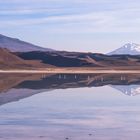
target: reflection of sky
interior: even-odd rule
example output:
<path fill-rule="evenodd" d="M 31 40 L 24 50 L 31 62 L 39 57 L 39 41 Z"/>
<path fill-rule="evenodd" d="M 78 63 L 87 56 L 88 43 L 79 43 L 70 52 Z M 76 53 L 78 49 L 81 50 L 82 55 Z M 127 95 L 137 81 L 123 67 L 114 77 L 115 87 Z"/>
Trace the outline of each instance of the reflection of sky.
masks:
<path fill-rule="evenodd" d="M 0 0 L 0 20 L 1 22 L 0 27 L 1 33 L 14 37 L 18 37 L 24 40 L 43 46 L 48 47 L 59 50 L 68 50 L 100 52 L 107 52 L 119 47 L 127 42 L 134 42 L 139 43 L 139 39 L 140 27 L 139 29 L 140 21 L 140 8 L 139 10 L 140 1 L 138 0 L 101 0 L 72 0 L 68 1 L 64 0 Z"/>
<path fill-rule="evenodd" d="M 140 101 L 140 96 L 135 96 L 133 97 L 127 96 L 116 90 L 115 90 L 108 86 L 103 86 L 105 87 L 91 88 L 68 89 L 66 90 L 57 90 L 49 92 L 45 92 L 22 100 L 17 102 L 11 103 L 5 105 L 0 107 L 0 136 L 9 138 L 13 139 L 17 138 L 30 139 L 39 139 L 39 136 L 43 136 L 42 139 L 53 140 L 58 139 L 64 139 L 68 137 L 75 140 L 83 139 L 84 140 L 89 140 L 94 138 L 106 140 L 115 138 L 118 139 L 130 139 L 134 137 L 137 139 L 140 135 L 140 127 L 138 122 L 140 122 L 140 113 L 139 109 Z M 90 133 L 93 136 L 89 136 Z"/>

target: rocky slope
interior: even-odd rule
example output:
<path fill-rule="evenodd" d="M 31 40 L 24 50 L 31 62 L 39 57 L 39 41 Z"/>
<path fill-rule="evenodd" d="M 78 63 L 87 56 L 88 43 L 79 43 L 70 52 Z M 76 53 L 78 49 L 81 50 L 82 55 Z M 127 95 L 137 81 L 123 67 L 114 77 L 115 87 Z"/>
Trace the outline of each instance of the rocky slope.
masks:
<path fill-rule="evenodd" d="M 34 60 L 30 60 L 28 61 L 21 58 L 17 56 L 8 50 L 6 49 L 0 48 L 0 69 L 32 69 L 39 68 L 43 68 L 49 66 L 46 64 L 44 64 L 39 61 Z"/>

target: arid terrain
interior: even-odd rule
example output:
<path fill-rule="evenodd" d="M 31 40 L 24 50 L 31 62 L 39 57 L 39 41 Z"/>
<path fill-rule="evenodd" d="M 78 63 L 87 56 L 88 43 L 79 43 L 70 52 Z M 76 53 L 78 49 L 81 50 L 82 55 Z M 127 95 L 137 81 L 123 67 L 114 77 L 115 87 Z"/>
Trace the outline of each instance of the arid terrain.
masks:
<path fill-rule="evenodd" d="M 128 73 L 130 72 L 135 73 L 133 72 L 139 73 L 140 65 L 139 58 L 140 56 L 132 56 L 128 55 L 120 56 L 122 55 L 116 56 L 109 56 L 101 54 L 82 53 L 62 52 L 36 52 L 20 53 L 13 53 L 6 49 L 0 48 L 0 67 L 1 71 L 0 72 L 22 72 L 20 73 L 27 72 L 40 73 L 44 72 L 51 73 L 96 73 L 100 72 L 101 73 L 121 73 L 122 71 Z M 116 70 L 120 70 L 121 71 L 116 71 Z"/>
<path fill-rule="evenodd" d="M 3 73 L 11 72 L 12 73 L 24 73 L 22 72 L 31 73 L 84 73 L 139 73 L 140 67 L 140 55 L 129 55 L 125 54 L 115 55 L 108 55 L 97 53 L 72 52 L 64 51 L 58 51 L 50 49 L 41 49 L 41 47 L 16 39 L 0 35 L 0 72 Z"/>

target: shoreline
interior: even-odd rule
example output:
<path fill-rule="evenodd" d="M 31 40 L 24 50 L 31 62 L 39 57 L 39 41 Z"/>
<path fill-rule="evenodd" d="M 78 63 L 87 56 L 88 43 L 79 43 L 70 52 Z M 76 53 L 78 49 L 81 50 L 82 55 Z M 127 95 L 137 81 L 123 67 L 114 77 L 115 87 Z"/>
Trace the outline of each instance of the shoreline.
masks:
<path fill-rule="evenodd" d="M 95 73 L 99 74 L 97 73 L 107 74 L 111 73 L 118 74 L 122 74 L 120 73 L 125 74 L 140 74 L 140 70 L 100 70 L 102 69 L 98 70 L 93 69 L 95 70 L 88 70 L 82 69 L 84 70 L 80 69 L 82 70 L 70 69 L 54 69 L 52 70 L 0 70 L 0 73 L 12 73 L 10 74 L 15 73 L 19 74 L 22 73 L 20 74 L 24 73 L 39 74 L 39 73 L 42 74 L 40 73 L 44 74 L 42 73 L 48 74 L 46 73 L 51 74 L 58 74 L 56 73 L 65 74 L 97 74 Z"/>

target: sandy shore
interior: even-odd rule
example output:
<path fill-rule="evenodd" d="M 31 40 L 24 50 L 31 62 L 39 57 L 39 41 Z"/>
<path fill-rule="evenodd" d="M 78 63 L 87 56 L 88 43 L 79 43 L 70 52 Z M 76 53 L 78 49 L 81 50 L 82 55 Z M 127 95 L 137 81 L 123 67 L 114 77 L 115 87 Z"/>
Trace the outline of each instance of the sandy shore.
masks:
<path fill-rule="evenodd" d="M 115 74 L 120 73 L 124 74 L 127 73 L 125 74 L 129 73 L 131 74 L 136 73 L 140 73 L 140 70 L 97 70 L 93 69 L 95 70 L 90 69 L 92 70 L 88 69 L 90 70 L 82 69 L 84 70 L 80 69 L 82 70 L 76 69 L 50 69 L 52 70 L 47 69 L 45 70 L 0 70 L 0 73 L 46 73 L 53 74 L 57 73 L 68 74 L 82 74 L 82 73 L 84 74 L 89 73 L 87 74 L 102 73 L 115 73 L 113 74 L 117 73 Z"/>

